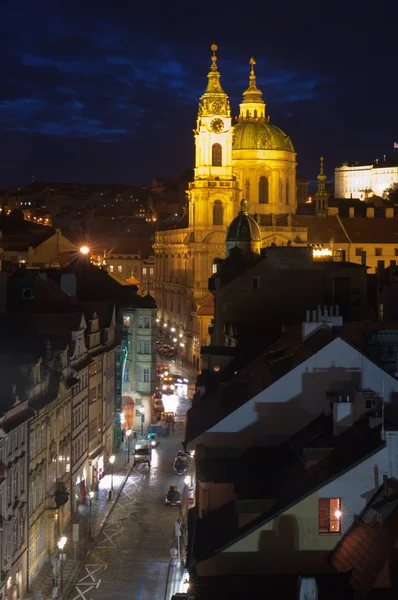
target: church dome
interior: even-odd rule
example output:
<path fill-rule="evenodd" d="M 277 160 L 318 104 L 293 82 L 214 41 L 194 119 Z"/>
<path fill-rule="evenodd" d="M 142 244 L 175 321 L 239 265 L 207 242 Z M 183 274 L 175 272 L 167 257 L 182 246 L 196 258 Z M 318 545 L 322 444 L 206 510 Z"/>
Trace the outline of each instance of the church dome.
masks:
<path fill-rule="evenodd" d="M 253 217 L 250 216 L 247 211 L 247 202 L 243 199 L 241 202 L 241 212 L 232 221 L 227 230 L 226 242 L 261 242 L 261 231 L 259 226 Z"/>
<path fill-rule="evenodd" d="M 247 150 L 251 149 L 280 150 L 294 152 L 294 148 L 290 139 L 282 130 L 268 122 L 241 120 L 234 126 L 233 145 L 233 150 Z"/>

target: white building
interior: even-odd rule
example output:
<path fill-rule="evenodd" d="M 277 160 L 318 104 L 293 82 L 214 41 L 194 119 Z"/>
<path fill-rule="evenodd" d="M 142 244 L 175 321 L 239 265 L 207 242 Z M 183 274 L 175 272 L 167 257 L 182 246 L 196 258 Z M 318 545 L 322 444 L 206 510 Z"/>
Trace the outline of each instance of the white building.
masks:
<path fill-rule="evenodd" d="M 364 165 L 345 163 L 341 166 L 335 169 L 335 198 L 355 198 L 363 200 L 373 195 L 382 196 L 385 190 L 395 183 L 398 183 L 398 162 L 384 156 L 384 161 L 380 161 L 376 160 L 373 164 Z"/>

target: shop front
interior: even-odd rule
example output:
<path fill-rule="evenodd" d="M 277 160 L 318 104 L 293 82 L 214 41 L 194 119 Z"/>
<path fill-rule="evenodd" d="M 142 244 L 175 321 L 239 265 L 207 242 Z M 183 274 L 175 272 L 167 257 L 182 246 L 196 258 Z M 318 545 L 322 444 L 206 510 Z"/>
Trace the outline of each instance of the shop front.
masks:
<path fill-rule="evenodd" d="M 86 505 L 87 501 L 88 488 L 86 468 L 84 467 L 75 478 L 74 487 L 74 507 L 76 511 L 80 505 Z"/>
<path fill-rule="evenodd" d="M 4 590 L 4 600 L 20 600 L 26 594 L 26 550 L 21 557 L 11 568 L 8 572 L 3 590 Z"/>
<path fill-rule="evenodd" d="M 91 468 L 91 475 L 92 489 L 95 490 L 97 489 L 99 483 L 104 476 L 105 472 L 105 464 L 104 455 L 103 453 L 93 459 L 89 459 L 89 464 Z"/>

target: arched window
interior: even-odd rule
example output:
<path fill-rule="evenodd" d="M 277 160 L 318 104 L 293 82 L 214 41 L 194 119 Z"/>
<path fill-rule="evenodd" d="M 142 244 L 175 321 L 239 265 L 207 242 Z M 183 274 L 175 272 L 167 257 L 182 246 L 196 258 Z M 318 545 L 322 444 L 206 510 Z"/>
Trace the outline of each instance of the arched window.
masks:
<path fill-rule="evenodd" d="M 222 147 L 220 144 L 216 143 L 212 145 L 212 166 L 222 166 Z"/>
<path fill-rule="evenodd" d="M 265 176 L 261 176 L 259 180 L 259 203 L 262 204 L 268 204 L 269 202 L 269 187 L 268 178 Z"/>
<path fill-rule="evenodd" d="M 213 209 L 213 225 L 223 225 L 223 207 L 221 201 L 217 200 L 214 204 Z"/>
<path fill-rule="evenodd" d="M 254 118 L 257 118 L 257 111 L 255 108 L 254 113 Z"/>
<path fill-rule="evenodd" d="M 246 117 L 249 117 L 250 115 L 250 113 L 248 109 L 246 112 Z"/>
<path fill-rule="evenodd" d="M 286 181 L 286 204 L 289 205 L 290 203 L 290 188 L 289 181 Z"/>

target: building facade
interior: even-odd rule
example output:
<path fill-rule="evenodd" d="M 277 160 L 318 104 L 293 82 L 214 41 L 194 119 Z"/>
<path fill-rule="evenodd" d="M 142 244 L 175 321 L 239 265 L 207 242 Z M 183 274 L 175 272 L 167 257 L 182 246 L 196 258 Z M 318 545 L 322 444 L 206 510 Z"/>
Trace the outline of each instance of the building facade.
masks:
<path fill-rule="evenodd" d="M 27 588 L 28 541 L 28 512 L 27 508 L 28 490 L 28 466 L 29 411 L 26 404 L 19 403 L 18 396 L 14 396 L 15 406 L 0 420 L 0 514 L 1 520 L 0 543 L 0 566 L 2 573 L 0 587 L 3 599 L 16 600 L 24 596 Z"/>
<path fill-rule="evenodd" d="M 290 139 L 278 128 L 271 124 L 261 92 L 257 87 L 254 69 L 255 62 L 252 58 L 248 89 L 244 92 L 236 125 L 233 124 L 228 96 L 221 87 L 216 55 L 217 46 L 212 46 L 213 53 L 207 88 L 200 100 L 195 135 L 195 176 L 188 189 L 189 211 L 189 225 L 180 228 L 157 232 L 154 246 L 156 257 L 155 295 L 159 310 L 160 327 L 174 327 L 178 333 L 183 333 L 188 359 L 193 360 L 193 312 L 197 311 L 197 305 L 208 295 L 207 282 L 215 258 L 225 257 L 225 239 L 227 227 L 238 213 L 242 197 L 246 198 L 251 212 L 259 215 L 288 214 L 296 211 L 296 155 Z"/>
<path fill-rule="evenodd" d="M 336 198 L 358 198 L 363 201 L 374 196 L 382 196 L 386 189 L 398 182 L 398 161 L 395 156 L 391 157 L 384 156 L 384 161 L 377 160 L 372 164 L 361 165 L 357 163 L 344 163 L 335 169 L 335 194 Z"/>

